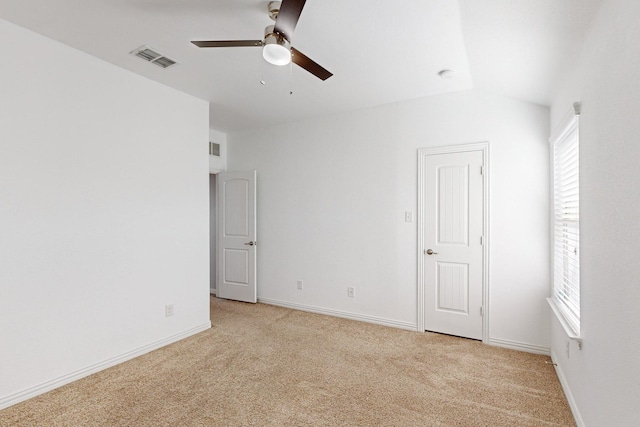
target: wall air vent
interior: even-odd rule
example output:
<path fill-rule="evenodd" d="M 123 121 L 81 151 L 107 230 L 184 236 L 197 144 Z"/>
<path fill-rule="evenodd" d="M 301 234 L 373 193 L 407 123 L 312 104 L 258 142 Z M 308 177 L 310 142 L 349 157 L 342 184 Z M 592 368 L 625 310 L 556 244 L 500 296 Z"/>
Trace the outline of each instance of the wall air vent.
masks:
<path fill-rule="evenodd" d="M 158 66 L 162 68 L 167 68 L 176 64 L 177 62 L 153 50 L 146 46 L 141 46 L 140 48 L 136 49 L 130 53 L 135 56 Z"/>
<path fill-rule="evenodd" d="M 220 144 L 212 142 L 209 142 L 209 155 L 216 156 L 220 157 Z"/>

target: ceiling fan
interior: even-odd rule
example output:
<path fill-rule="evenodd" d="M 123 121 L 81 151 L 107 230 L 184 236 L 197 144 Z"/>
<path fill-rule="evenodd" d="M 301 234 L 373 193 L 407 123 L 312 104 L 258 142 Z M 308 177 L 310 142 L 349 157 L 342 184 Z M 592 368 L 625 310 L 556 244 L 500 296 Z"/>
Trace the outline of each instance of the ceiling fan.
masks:
<path fill-rule="evenodd" d="M 285 0 L 281 1 L 273 1 L 268 4 L 268 10 L 270 18 L 275 21 L 275 25 L 266 26 L 264 40 L 238 40 L 216 41 L 191 41 L 195 45 L 202 48 L 223 47 L 263 47 L 263 56 L 266 61 L 275 65 L 286 65 L 292 62 L 324 81 L 333 75 L 333 74 L 290 45 L 292 37 L 306 0 Z"/>

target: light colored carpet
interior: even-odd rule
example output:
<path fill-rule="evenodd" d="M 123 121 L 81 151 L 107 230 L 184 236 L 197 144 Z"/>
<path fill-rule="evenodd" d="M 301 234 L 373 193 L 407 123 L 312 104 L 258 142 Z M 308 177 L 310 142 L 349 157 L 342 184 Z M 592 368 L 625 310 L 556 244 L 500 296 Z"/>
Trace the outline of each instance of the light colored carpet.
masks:
<path fill-rule="evenodd" d="M 207 331 L 6 409 L 0 412 L 0 426 L 364 426 L 574 426 L 573 418 L 552 366 L 545 364 L 547 357 L 487 346 L 475 341 L 428 333 L 423 334 L 260 304 L 254 305 L 211 298 L 213 328 Z"/>

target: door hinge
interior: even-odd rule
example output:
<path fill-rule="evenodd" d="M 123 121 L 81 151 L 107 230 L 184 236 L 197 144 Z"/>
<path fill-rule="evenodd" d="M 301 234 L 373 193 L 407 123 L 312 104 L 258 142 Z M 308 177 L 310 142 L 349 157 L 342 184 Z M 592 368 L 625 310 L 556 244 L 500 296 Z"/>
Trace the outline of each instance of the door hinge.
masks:
<path fill-rule="evenodd" d="M 480 166 L 480 175 L 483 175 L 483 166 Z"/>
<path fill-rule="evenodd" d="M 483 308 L 481 305 L 480 310 L 480 314 L 482 318 L 484 314 L 483 313 Z"/>
<path fill-rule="evenodd" d="M 480 244 L 483 245 L 483 236 L 480 236 Z"/>

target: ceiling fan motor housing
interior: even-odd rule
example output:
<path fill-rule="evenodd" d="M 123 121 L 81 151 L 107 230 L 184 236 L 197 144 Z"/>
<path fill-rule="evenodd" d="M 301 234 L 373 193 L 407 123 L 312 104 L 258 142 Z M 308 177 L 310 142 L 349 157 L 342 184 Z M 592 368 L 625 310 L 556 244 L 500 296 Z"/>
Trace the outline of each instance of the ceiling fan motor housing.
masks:
<path fill-rule="evenodd" d="M 268 10 L 269 16 L 274 22 L 277 19 L 279 11 L 280 11 L 281 3 L 280 1 L 270 1 L 268 5 Z"/>

